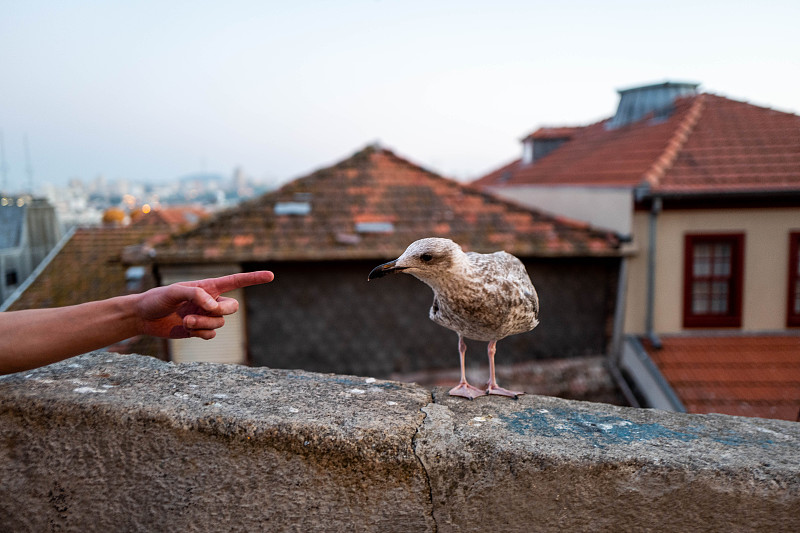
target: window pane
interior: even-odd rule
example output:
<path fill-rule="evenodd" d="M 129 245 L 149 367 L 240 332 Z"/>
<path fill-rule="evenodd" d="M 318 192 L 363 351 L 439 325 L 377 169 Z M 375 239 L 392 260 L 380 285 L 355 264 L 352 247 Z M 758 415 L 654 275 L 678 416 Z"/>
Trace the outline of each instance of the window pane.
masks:
<path fill-rule="evenodd" d="M 720 244 L 715 245 L 714 249 L 713 268 L 713 274 L 716 276 L 729 276 L 731 272 L 731 244 Z"/>
<path fill-rule="evenodd" d="M 724 258 L 729 260 L 731 255 L 731 245 L 728 243 L 718 243 L 714 245 L 714 255 L 717 257 Z"/>
<path fill-rule="evenodd" d="M 718 259 L 715 259 L 713 273 L 716 276 L 726 276 L 724 277 L 730 276 L 731 273 L 730 268 L 730 264 L 727 260 L 723 262 Z"/>
<path fill-rule="evenodd" d="M 692 286 L 692 312 L 695 314 L 707 314 L 709 311 L 710 284 L 707 282 L 694 282 Z"/>
<path fill-rule="evenodd" d="M 713 283 L 711 301 L 711 314 L 726 314 L 728 311 L 728 283 L 717 281 Z"/>
<path fill-rule="evenodd" d="M 707 276 L 711 274 L 711 246 L 708 244 L 697 244 L 694 248 L 693 272 L 694 276 Z"/>

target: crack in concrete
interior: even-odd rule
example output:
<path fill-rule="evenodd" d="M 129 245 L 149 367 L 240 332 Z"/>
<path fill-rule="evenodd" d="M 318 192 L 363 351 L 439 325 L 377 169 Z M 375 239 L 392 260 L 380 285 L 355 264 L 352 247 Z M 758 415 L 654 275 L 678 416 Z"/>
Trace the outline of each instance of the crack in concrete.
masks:
<path fill-rule="evenodd" d="M 419 463 L 425 477 L 425 481 L 428 488 L 428 497 L 430 504 L 430 514 L 433 524 L 433 533 L 438 533 L 438 525 L 435 514 L 435 509 L 432 484 L 430 475 L 423 460 L 418 453 L 417 446 L 419 435 L 429 414 L 424 409 L 434 403 L 433 397 L 431 397 L 431 401 L 425 406 L 420 408 L 420 412 L 422 412 L 424 416 L 417 427 L 414 435 L 412 438 L 411 447 L 415 457 Z"/>

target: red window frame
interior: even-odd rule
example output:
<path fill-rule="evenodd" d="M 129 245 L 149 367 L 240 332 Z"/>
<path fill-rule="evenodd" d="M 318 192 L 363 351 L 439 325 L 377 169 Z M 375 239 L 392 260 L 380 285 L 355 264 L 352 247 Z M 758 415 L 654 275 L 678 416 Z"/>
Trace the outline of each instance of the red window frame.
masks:
<path fill-rule="evenodd" d="M 789 236 L 790 240 L 789 245 L 789 260 L 788 281 L 787 304 L 787 327 L 800 327 L 800 232 L 792 232 Z"/>
<path fill-rule="evenodd" d="M 684 293 L 683 326 L 689 328 L 741 327 L 743 281 L 744 234 L 685 234 L 684 265 Z"/>

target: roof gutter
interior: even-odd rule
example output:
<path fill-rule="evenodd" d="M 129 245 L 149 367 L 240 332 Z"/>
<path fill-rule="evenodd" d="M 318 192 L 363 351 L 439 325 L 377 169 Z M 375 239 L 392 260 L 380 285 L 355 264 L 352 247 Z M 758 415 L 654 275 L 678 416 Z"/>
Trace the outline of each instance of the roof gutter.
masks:
<path fill-rule="evenodd" d="M 648 407 L 678 412 L 687 412 L 686 408 L 674 390 L 650 357 L 638 338 L 634 336 L 626 336 L 623 345 L 623 351 L 620 363 L 620 371 L 631 377 L 642 397 L 643 403 Z"/>

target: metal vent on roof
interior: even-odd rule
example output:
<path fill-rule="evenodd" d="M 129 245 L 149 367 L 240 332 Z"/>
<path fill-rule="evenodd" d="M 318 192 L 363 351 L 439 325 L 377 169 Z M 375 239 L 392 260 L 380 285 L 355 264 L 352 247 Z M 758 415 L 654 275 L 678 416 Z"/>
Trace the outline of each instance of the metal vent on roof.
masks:
<path fill-rule="evenodd" d="M 393 222 L 361 222 L 356 224 L 356 231 L 359 233 L 393 233 L 395 229 Z"/>
<path fill-rule="evenodd" d="M 656 119 L 665 119 L 671 114 L 674 101 L 679 97 L 697 94 L 698 83 L 686 83 L 666 82 L 664 83 L 632 88 L 618 91 L 620 98 L 616 114 L 606 125 L 606 129 L 615 129 L 638 121 L 650 114 Z"/>
<path fill-rule="evenodd" d="M 274 206 L 274 213 L 277 215 L 308 215 L 311 211 L 311 202 L 277 202 Z"/>
<path fill-rule="evenodd" d="M 340 244 L 355 245 L 361 243 L 361 238 L 359 235 L 350 233 L 338 232 L 340 233 L 336 233 L 335 238 L 336 242 Z"/>

